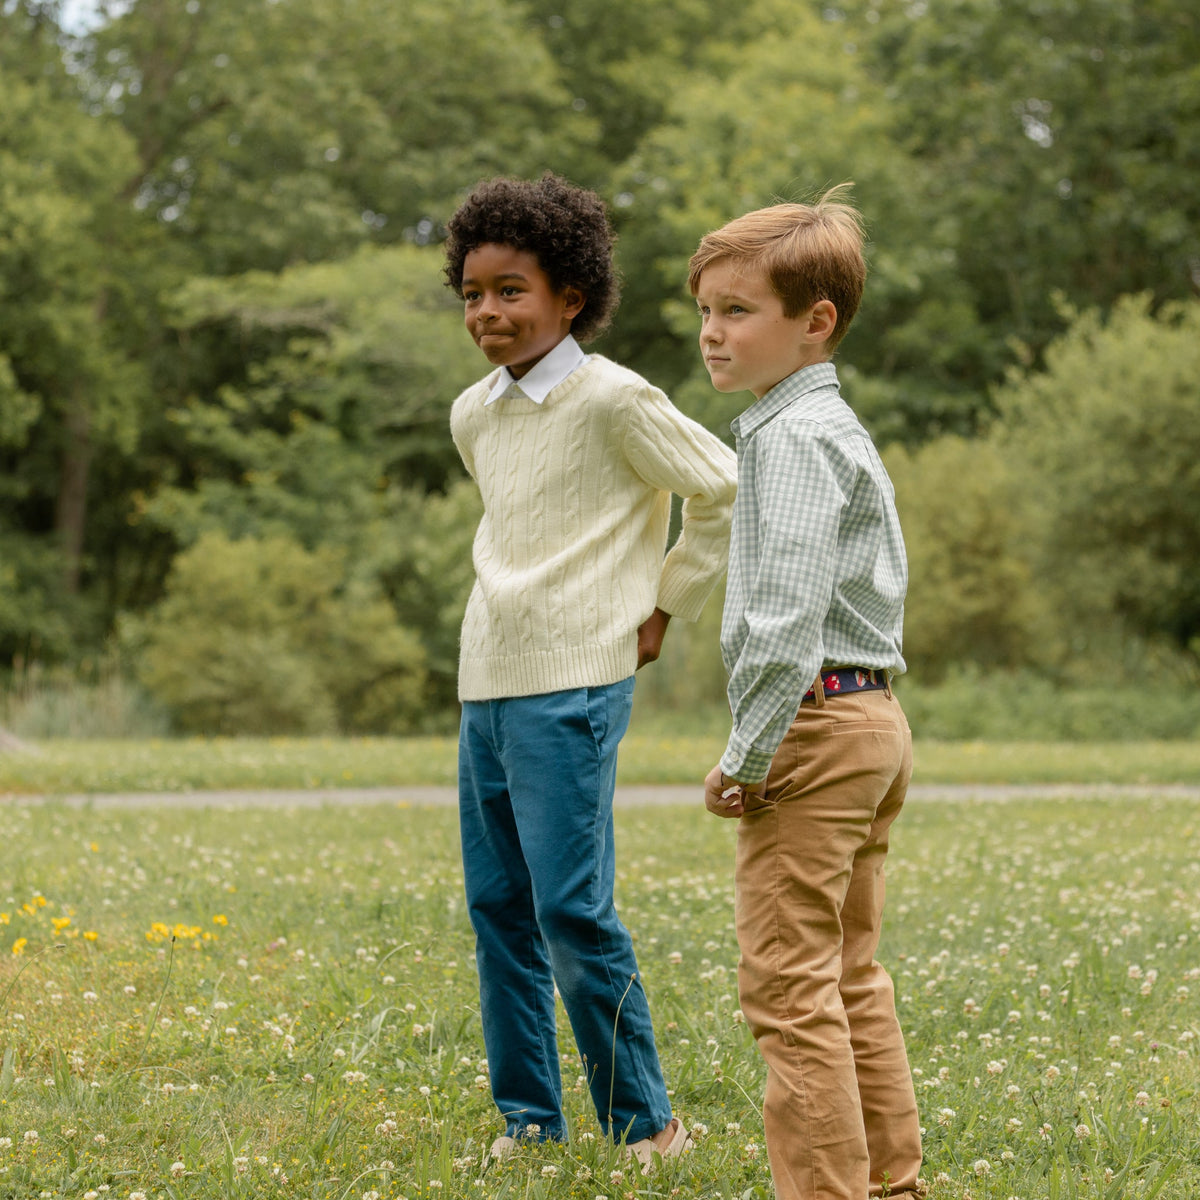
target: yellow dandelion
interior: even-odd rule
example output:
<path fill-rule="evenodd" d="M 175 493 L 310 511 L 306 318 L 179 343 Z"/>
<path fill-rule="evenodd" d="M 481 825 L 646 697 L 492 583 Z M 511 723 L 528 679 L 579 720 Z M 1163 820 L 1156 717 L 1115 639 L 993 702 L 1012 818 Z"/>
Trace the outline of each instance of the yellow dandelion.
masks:
<path fill-rule="evenodd" d="M 86 940 L 94 942 L 98 939 L 98 933 L 93 930 L 88 930 L 83 932 L 82 936 Z"/>
<path fill-rule="evenodd" d="M 0 925 L 4 925 L 6 926 L 10 924 L 10 915 L 6 912 L 0 912 Z"/>
<path fill-rule="evenodd" d="M 15 956 L 21 955 L 28 943 L 26 938 L 23 937 L 16 939 L 12 946 L 12 954 Z"/>
<path fill-rule="evenodd" d="M 226 915 L 218 913 L 212 919 L 214 924 L 222 926 L 227 926 L 229 922 Z"/>
<path fill-rule="evenodd" d="M 52 924 L 56 933 L 58 933 L 70 926 L 71 922 L 71 917 L 56 917 L 52 919 Z"/>

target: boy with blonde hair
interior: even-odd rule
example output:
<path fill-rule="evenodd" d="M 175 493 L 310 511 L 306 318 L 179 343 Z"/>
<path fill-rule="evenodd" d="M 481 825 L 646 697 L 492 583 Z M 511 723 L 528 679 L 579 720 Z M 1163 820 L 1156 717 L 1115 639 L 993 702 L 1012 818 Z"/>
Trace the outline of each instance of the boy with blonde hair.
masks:
<path fill-rule="evenodd" d="M 865 282 L 862 221 L 838 188 L 813 205 L 780 204 L 744 215 L 703 238 L 690 264 L 689 286 L 701 311 L 700 347 L 713 384 L 721 392 L 749 389 L 757 400 L 733 422 L 739 469 L 721 640 L 733 724 L 724 753 L 705 781 L 706 807 L 718 816 L 738 818 L 736 911 L 741 1006 L 768 1068 L 764 1108 L 765 1138 L 779 1200 L 861 1200 L 868 1195 L 920 1195 L 921 1129 L 890 977 L 874 957 L 879 940 L 889 831 L 902 806 L 911 771 L 911 734 L 889 679 L 904 670 L 900 636 L 908 568 L 892 486 L 870 437 L 843 399 L 831 357 L 856 312 Z"/>

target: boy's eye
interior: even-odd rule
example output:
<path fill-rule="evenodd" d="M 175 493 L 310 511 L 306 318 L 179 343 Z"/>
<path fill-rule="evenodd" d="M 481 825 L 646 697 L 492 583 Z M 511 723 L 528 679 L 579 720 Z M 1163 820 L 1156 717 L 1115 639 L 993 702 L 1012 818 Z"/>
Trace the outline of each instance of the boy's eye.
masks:
<path fill-rule="evenodd" d="M 741 305 L 735 304 L 731 304 L 728 309 L 729 313 L 734 314 L 741 313 L 746 311 Z"/>
<path fill-rule="evenodd" d="M 479 294 L 477 291 L 469 290 L 465 290 L 463 293 L 463 299 L 467 302 L 476 302 L 479 298 Z"/>
<path fill-rule="evenodd" d="M 506 285 L 499 290 L 502 296 L 512 296 L 520 294 L 520 289 L 513 285 Z"/>

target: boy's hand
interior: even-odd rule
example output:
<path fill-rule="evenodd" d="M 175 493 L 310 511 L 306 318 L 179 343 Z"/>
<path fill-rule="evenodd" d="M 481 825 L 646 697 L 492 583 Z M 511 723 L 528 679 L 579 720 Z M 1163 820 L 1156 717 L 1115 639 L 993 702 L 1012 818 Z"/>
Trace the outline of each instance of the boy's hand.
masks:
<path fill-rule="evenodd" d="M 654 661 L 659 657 L 667 626 L 671 618 L 669 614 L 657 607 L 638 629 L 638 669 L 647 664 Z"/>
<path fill-rule="evenodd" d="M 731 818 L 740 817 L 744 810 L 742 785 L 724 776 L 718 763 L 709 773 L 705 781 L 705 801 L 707 810 L 717 816 Z"/>

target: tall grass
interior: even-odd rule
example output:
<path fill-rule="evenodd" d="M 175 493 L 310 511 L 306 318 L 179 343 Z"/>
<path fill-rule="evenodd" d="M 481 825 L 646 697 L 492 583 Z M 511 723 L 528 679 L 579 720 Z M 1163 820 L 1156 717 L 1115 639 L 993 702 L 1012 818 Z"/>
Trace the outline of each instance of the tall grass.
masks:
<path fill-rule="evenodd" d="M 669 1196 L 766 1200 L 771 1194 L 759 1113 L 763 1067 L 737 1011 L 731 877 L 733 828 L 692 809 L 618 813 L 618 903 L 636 938 L 674 1107 L 698 1135 L 694 1153 L 645 1182 L 621 1164 L 600 1133 L 563 1015 L 559 1013 L 570 1143 L 525 1151 L 486 1171 L 481 1156 L 500 1126 L 489 1096 L 453 812 L 400 806 L 283 810 L 93 810 L 7 803 L 0 816 L 0 1195 L 12 1200 L 51 1197 L 317 1197 L 334 1200 Z M 1200 868 L 1193 850 L 1200 829 L 1195 805 L 1159 799 L 1133 805 L 1089 799 L 1006 805 L 1002 824 L 989 803 L 911 804 L 897 829 L 889 876 L 889 914 L 880 955 L 893 971 L 926 1133 L 926 1174 L 933 1199 L 1192 1200 L 1200 1173 L 1200 1005 Z"/>

